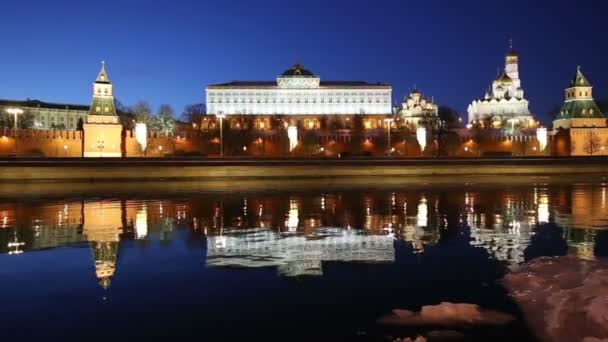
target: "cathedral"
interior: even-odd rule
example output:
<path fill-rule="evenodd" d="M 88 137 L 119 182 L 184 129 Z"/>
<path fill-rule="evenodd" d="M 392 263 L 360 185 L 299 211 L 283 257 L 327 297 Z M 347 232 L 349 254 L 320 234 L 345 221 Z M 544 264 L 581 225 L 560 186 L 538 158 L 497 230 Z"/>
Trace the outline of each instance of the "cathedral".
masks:
<path fill-rule="evenodd" d="M 433 100 L 425 97 L 422 94 L 418 89 L 414 89 L 409 95 L 405 97 L 399 114 L 399 118 L 405 125 L 411 129 L 415 129 L 419 126 L 433 127 L 437 123 L 438 117 L 438 107 Z"/>
<path fill-rule="evenodd" d="M 529 101 L 525 98 L 519 75 L 519 57 L 511 45 L 511 47 L 505 58 L 505 65 L 504 69 L 492 83 L 485 95 L 483 99 L 474 100 L 468 107 L 468 123 L 472 125 L 478 125 L 485 128 L 493 128 L 497 129 L 504 128 L 514 130 L 516 127 L 525 129 L 532 128 L 536 128 L 537 124 L 529 110 Z"/>

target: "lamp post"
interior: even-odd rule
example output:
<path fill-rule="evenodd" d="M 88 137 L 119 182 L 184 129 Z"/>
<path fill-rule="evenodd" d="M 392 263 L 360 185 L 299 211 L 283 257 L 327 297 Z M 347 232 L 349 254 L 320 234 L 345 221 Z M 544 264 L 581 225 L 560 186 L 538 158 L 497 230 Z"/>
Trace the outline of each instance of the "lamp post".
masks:
<path fill-rule="evenodd" d="M 101 159 L 102 155 L 102 151 L 104 147 L 104 141 L 102 140 L 98 140 L 97 143 L 97 147 L 100 151 L 100 156 L 99 156 Z"/>
<path fill-rule="evenodd" d="M 224 112 L 220 112 L 215 116 L 220 120 L 219 124 L 220 130 L 220 156 L 222 157 L 224 156 L 223 151 L 223 120 L 226 116 L 222 113 Z"/>
<path fill-rule="evenodd" d="M 511 129 L 513 136 L 514 134 L 514 127 L 515 123 L 519 122 L 519 120 L 514 118 L 512 118 L 507 121 L 510 123 L 511 123 Z"/>
<path fill-rule="evenodd" d="M 9 114 L 13 114 L 14 116 L 14 129 L 16 130 L 18 129 L 17 120 L 17 116 L 23 114 L 24 112 L 22 109 L 18 108 L 9 108 L 6 110 Z"/>
<path fill-rule="evenodd" d="M 392 122 L 395 120 L 392 118 L 387 118 L 384 120 L 387 124 L 388 143 L 388 146 L 387 151 L 391 152 L 391 128 Z"/>
<path fill-rule="evenodd" d="M 23 109 L 17 108 L 9 108 L 5 111 L 8 113 L 14 115 L 14 140 L 15 156 L 17 156 L 18 152 L 17 147 L 17 143 L 18 115 L 20 115 L 24 113 Z"/>

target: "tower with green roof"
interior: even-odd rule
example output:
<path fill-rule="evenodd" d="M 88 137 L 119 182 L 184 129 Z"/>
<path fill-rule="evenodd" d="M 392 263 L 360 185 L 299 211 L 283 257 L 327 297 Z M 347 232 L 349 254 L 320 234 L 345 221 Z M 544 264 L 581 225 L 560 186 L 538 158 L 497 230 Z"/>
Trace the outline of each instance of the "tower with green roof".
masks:
<path fill-rule="evenodd" d="M 83 154 L 84 157 L 100 158 L 105 157 L 123 157 L 122 131 L 122 127 L 114 105 L 113 86 L 109 79 L 105 63 L 106 62 L 102 62 L 101 69 L 93 85 L 93 97 L 86 122 L 83 126 L 84 131 Z"/>
<path fill-rule="evenodd" d="M 581 67 L 579 66 L 575 75 L 570 83 L 569 87 L 565 89 L 565 101 L 554 121 L 554 128 L 567 129 L 573 127 L 606 127 L 606 116 L 600 110 L 593 98 L 593 87 L 581 71 Z"/>
<path fill-rule="evenodd" d="M 553 123 L 555 137 L 556 155 L 563 155 L 582 156 L 601 155 L 608 154 L 608 131 L 607 118 L 601 111 L 595 102 L 593 96 L 593 87 L 581 70 L 579 66 L 574 77 L 565 91 L 565 101 Z"/>

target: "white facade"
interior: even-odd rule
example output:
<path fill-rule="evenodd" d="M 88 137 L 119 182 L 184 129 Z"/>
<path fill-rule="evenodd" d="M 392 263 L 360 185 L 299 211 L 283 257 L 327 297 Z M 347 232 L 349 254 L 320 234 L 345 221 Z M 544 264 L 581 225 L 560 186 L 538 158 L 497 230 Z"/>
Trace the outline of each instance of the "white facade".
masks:
<path fill-rule="evenodd" d="M 277 78 L 276 82 L 234 82 L 210 86 L 206 88 L 207 113 L 211 115 L 221 114 L 232 115 L 311 115 L 335 114 L 342 115 L 365 114 L 371 115 L 378 114 L 391 114 L 391 104 L 392 88 L 387 85 L 362 82 L 324 82 L 307 70 L 297 64 Z"/>
<path fill-rule="evenodd" d="M 438 106 L 433 101 L 426 98 L 421 94 L 421 92 L 415 89 L 407 96 L 405 98 L 402 104 L 402 108 L 400 112 L 400 117 L 404 120 L 406 124 L 410 124 L 416 127 L 419 125 L 420 121 L 424 121 L 428 123 L 438 119 Z"/>
<path fill-rule="evenodd" d="M 519 76 L 518 63 L 518 55 L 511 49 L 505 59 L 505 67 L 503 73 L 492 83 L 491 87 L 486 93 L 483 99 L 475 100 L 468 106 L 468 123 L 482 122 L 486 120 L 490 120 L 494 128 L 499 128 L 503 125 L 515 122 L 529 126 L 533 118 L 529 110 L 529 102 L 525 99 L 523 90 Z"/>
<path fill-rule="evenodd" d="M 268 267 L 277 267 L 280 274 L 287 276 L 312 275 L 322 275 L 322 261 L 336 261 L 356 263 L 391 263 L 395 262 L 394 237 L 387 235 L 368 235 L 352 230 L 346 230 L 338 228 L 320 228 L 316 236 L 307 236 L 292 234 L 283 234 L 265 229 L 259 228 L 245 231 L 241 230 L 227 231 L 225 235 L 207 236 L 207 267 L 236 267 L 245 268 Z"/>

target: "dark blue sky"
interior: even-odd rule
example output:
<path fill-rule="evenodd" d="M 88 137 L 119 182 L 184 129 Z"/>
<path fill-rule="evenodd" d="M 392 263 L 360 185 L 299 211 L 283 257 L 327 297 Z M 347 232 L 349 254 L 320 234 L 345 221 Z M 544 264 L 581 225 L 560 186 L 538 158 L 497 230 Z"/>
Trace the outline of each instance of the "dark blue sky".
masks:
<path fill-rule="evenodd" d="M 481 97 L 502 63 L 511 36 L 520 55 L 521 78 L 533 111 L 542 122 L 549 123 L 548 110 L 563 101 L 563 90 L 579 64 L 594 85 L 596 99 L 608 98 L 608 13 L 600 1 L 522 0 L 498 1 L 485 0 L 439 1 L 358 1 L 286 1 L 272 0 L 240 1 L 217 0 L 183 1 L 106 0 L 102 1 L 53 1 L 3 0 L 1 8 L 0 98 L 18 99 L 33 98 L 54 102 L 89 103 L 92 83 L 102 60 L 106 60 L 110 77 L 115 85 L 115 95 L 128 106 L 139 100 L 148 100 L 155 108 L 162 103 L 170 103 L 179 114 L 185 104 L 204 101 L 204 87 L 209 84 L 235 80 L 271 80 L 298 60 L 325 80 L 359 80 L 387 82 L 393 86 L 393 101 L 399 101 L 415 84 L 426 94 L 440 103 L 464 112 L 473 98 Z"/>

